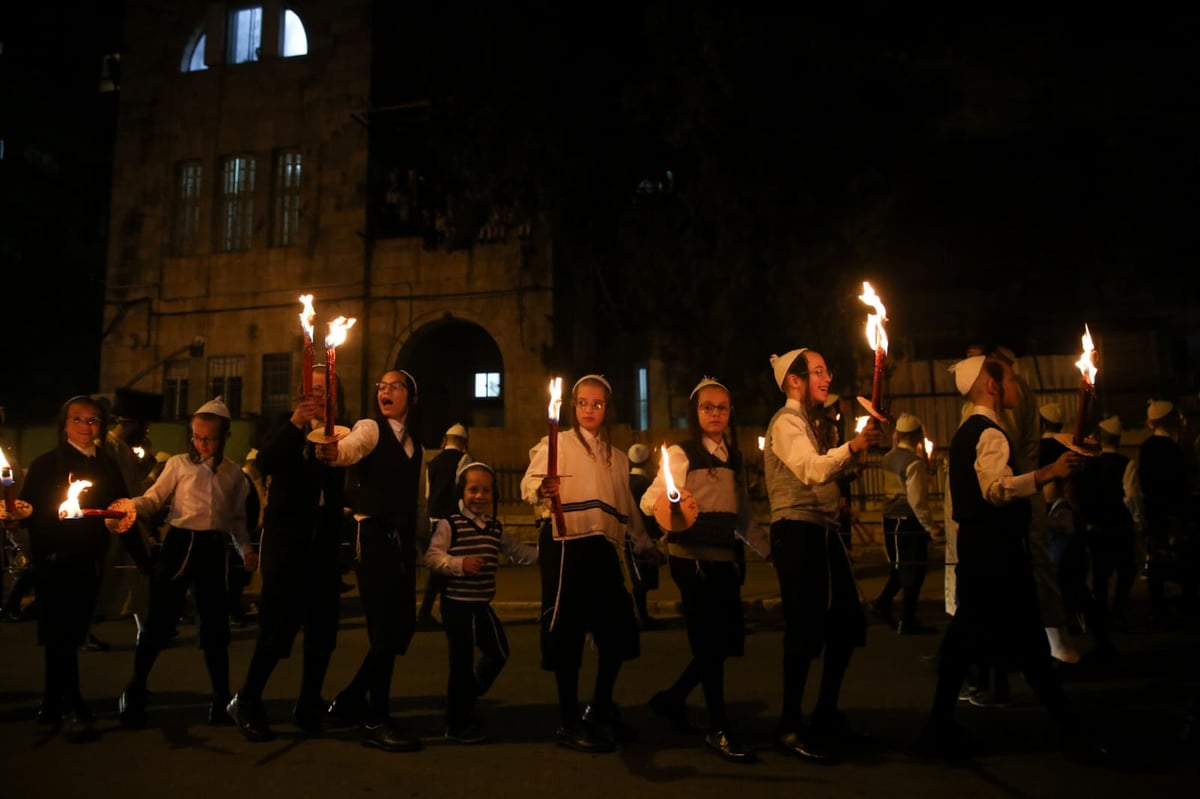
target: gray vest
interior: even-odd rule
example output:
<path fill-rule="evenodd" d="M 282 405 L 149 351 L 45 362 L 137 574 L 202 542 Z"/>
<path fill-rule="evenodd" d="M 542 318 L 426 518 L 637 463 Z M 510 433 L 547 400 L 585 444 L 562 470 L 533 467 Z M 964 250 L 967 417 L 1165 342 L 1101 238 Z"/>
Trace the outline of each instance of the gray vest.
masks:
<path fill-rule="evenodd" d="M 803 418 L 799 412 L 784 405 L 772 418 L 767 429 L 764 447 L 764 470 L 771 510 L 771 522 L 786 519 L 804 521 L 820 525 L 829 529 L 839 529 L 838 509 L 840 492 L 836 481 L 832 480 L 820 485 L 810 486 L 802 483 L 773 452 L 774 426 L 781 415 L 788 414 Z M 814 450 L 819 448 L 811 427 L 806 424 L 807 433 Z"/>
<path fill-rule="evenodd" d="M 907 472 L 909 465 L 918 459 L 916 452 L 907 448 L 895 447 L 883 456 L 881 463 L 884 478 L 882 514 L 886 517 L 894 518 L 911 517 L 915 515 L 907 499 Z"/>

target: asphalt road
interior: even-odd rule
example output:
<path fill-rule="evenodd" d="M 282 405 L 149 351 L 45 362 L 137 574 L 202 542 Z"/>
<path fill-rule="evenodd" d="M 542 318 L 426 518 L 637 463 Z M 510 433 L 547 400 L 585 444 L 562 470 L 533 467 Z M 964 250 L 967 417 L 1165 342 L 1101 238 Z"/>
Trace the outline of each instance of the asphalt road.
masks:
<path fill-rule="evenodd" d="M 682 797 L 779 796 L 1065 797 L 1142 795 L 1160 797 L 1195 795 L 1200 745 L 1178 740 L 1186 706 L 1200 686 L 1200 635 L 1194 632 L 1133 632 L 1116 636 L 1117 656 L 1104 667 L 1071 678 L 1067 690 L 1094 731 L 1121 755 L 1120 769 L 1069 764 L 1054 750 L 1055 730 L 1019 677 L 1013 677 L 1013 704 L 1000 710 L 960 704 L 959 720 L 976 736 L 981 754 L 959 766 L 923 760 L 915 742 L 931 700 L 935 676 L 929 661 L 939 636 L 901 637 L 879 623 L 870 626 L 868 646 L 855 655 L 843 692 L 843 707 L 854 727 L 869 736 L 869 743 L 829 769 L 795 761 L 769 748 L 779 709 L 782 626 L 771 596 L 769 566 L 754 566 L 746 590 L 751 629 L 745 657 L 728 662 L 726 690 L 730 713 L 745 739 L 761 747 L 758 765 L 729 764 L 701 748 L 701 737 L 673 731 L 647 708 L 649 696 L 670 684 L 687 659 L 686 636 L 674 611 L 669 577 L 653 596 L 655 615 L 667 620 L 667 629 L 642 634 L 643 656 L 625 666 L 617 686 L 617 701 L 640 737 L 613 754 L 589 755 L 559 748 L 551 741 L 557 722 L 553 677 L 538 668 L 533 569 L 503 568 L 498 579 L 513 658 L 479 709 L 490 741 L 471 747 L 444 742 L 442 714 L 446 668 L 445 639 L 439 632 L 421 632 L 395 669 L 393 710 L 401 726 L 422 736 L 427 745 L 420 753 L 390 754 L 363 747 L 353 734 L 338 732 L 309 738 L 289 723 L 291 702 L 299 683 L 299 656 L 283 662 L 269 683 L 265 698 L 278 740 L 257 744 L 246 742 L 234 728 L 207 725 L 208 685 L 193 626 L 184 625 L 174 646 L 163 653 L 151 677 L 150 727 L 126 732 L 117 723 L 116 701 L 132 665 L 132 621 L 107 621 L 95 629 L 114 649 L 80 654 L 84 693 L 98 720 L 99 742 L 73 745 L 32 721 L 40 697 L 42 664 L 33 623 L 0 623 L 0 797 L 262 797 L 396 796 L 403 797 L 567 797 L 678 796 Z M 344 599 L 344 620 L 327 683 L 330 696 L 350 679 L 366 647 L 365 629 L 352 591 Z M 256 629 L 235 629 L 230 661 L 235 689 L 246 669 Z M 941 626 L 941 570 L 932 572 L 925 588 L 924 619 Z M 870 599 L 881 584 L 883 570 L 867 557 L 859 567 L 863 595 Z M 581 681 L 581 699 L 589 697 L 595 658 L 588 655 Z M 702 721 L 703 703 L 698 691 L 689 702 L 695 722 Z M 815 698 L 815 668 L 805 707 Z"/>

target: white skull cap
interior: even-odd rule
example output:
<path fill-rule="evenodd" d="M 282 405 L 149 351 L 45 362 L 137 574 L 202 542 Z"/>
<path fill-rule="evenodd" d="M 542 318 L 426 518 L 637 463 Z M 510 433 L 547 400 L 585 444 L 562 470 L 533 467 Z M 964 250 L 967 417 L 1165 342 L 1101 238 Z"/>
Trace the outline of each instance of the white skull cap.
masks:
<path fill-rule="evenodd" d="M 787 352 L 781 356 L 773 354 L 770 358 L 770 362 L 774 373 L 775 380 L 780 390 L 786 392 L 784 387 L 785 379 L 793 363 L 798 356 L 807 351 L 808 348 L 799 348 Z"/>
<path fill-rule="evenodd" d="M 1106 418 L 1100 422 L 1098 426 L 1101 431 L 1110 435 L 1120 435 L 1122 431 L 1122 426 L 1120 418 L 1117 414 Z"/>
<path fill-rule="evenodd" d="M 448 436 L 453 436 L 465 439 L 469 438 L 466 428 L 460 423 L 456 423 L 446 430 L 445 435 Z"/>
<path fill-rule="evenodd" d="M 902 413 L 898 418 L 895 425 L 895 431 L 903 433 L 914 432 L 921 428 L 921 420 L 916 416 L 909 413 Z"/>
<path fill-rule="evenodd" d="M 223 396 L 220 395 L 200 406 L 192 415 L 207 414 L 212 414 L 227 419 L 231 419 L 231 415 L 227 406 L 223 400 Z"/>
<path fill-rule="evenodd" d="M 967 396 L 983 368 L 987 356 L 977 355 L 965 358 L 957 362 L 950 367 L 950 371 L 954 373 L 955 385 L 960 394 Z"/>
<path fill-rule="evenodd" d="M 689 396 L 689 400 L 696 395 L 701 389 L 712 386 L 713 387 L 718 387 L 725 390 L 728 394 L 728 388 L 713 377 L 704 376 L 700 382 L 694 387 Z"/>
<path fill-rule="evenodd" d="M 1048 403 L 1039 408 L 1039 415 L 1048 422 L 1055 424 L 1062 424 L 1064 421 L 1064 413 L 1061 405 L 1057 403 Z"/>
<path fill-rule="evenodd" d="M 1174 405 L 1170 401 L 1164 400 L 1150 400 L 1147 404 L 1147 418 L 1152 421 L 1161 419 L 1169 415 L 1174 409 Z"/>
<path fill-rule="evenodd" d="M 610 395 L 613 394 L 611 385 L 603 375 L 595 374 L 587 374 L 577 380 L 572 388 L 572 394 L 574 394 L 578 388 L 580 384 L 586 380 L 594 380 L 600 382 L 606 389 Z"/>

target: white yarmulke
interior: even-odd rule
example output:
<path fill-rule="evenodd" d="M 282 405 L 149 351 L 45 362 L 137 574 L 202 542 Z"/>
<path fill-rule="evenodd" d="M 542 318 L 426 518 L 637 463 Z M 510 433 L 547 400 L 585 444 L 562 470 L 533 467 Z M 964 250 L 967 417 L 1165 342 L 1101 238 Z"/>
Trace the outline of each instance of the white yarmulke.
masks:
<path fill-rule="evenodd" d="M 1039 415 L 1048 422 L 1054 424 L 1062 424 L 1064 421 L 1064 412 L 1062 406 L 1057 403 L 1049 403 L 1039 407 Z"/>
<path fill-rule="evenodd" d="M 1119 416 L 1113 415 L 1101 421 L 1098 426 L 1102 432 L 1112 435 L 1120 435 L 1122 431 L 1122 424 Z"/>
<path fill-rule="evenodd" d="M 466 471 L 472 468 L 480 468 L 485 470 L 494 476 L 494 472 L 492 468 L 484 462 L 478 461 L 472 461 L 463 464 L 462 463 L 456 471 L 456 480 Z"/>
<path fill-rule="evenodd" d="M 786 377 L 795 359 L 808 350 L 805 348 L 800 348 L 786 352 L 783 356 L 775 355 L 770 356 L 770 361 L 774 374 L 775 380 L 781 391 L 786 391 L 784 386 Z"/>
<path fill-rule="evenodd" d="M 828 409 L 837 405 L 840 400 L 840 395 L 833 393 L 829 393 L 823 404 L 823 407 Z"/>
<path fill-rule="evenodd" d="M 907 433 L 919 430 L 922 426 L 921 421 L 917 416 L 907 413 L 902 413 L 897 420 L 895 426 L 896 431 L 902 433 Z"/>
<path fill-rule="evenodd" d="M 631 464 L 638 465 L 644 463 L 650 458 L 651 452 L 648 446 L 641 443 L 635 443 L 628 448 L 627 456 Z"/>
<path fill-rule="evenodd" d="M 1170 401 L 1162 400 L 1150 400 L 1147 404 L 1147 418 L 1152 421 L 1161 419 L 1169 415 L 1174 409 L 1174 405 Z"/>
<path fill-rule="evenodd" d="M 950 369 L 954 374 L 956 388 L 963 396 L 968 395 L 982 369 L 987 356 L 981 355 L 966 357 L 952 365 Z"/>
<path fill-rule="evenodd" d="M 600 382 L 606 389 L 611 396 L 612 392 L 612 388 L 611 385 L 604 376 L 597 374 L 588 374 L 578 379 L 572 388 L 572 395 L 576 392 L 581 383 L 587 380 L 594 380 Z"/>
<path fill-rule="evenodd" d="M 708 387 L 717 387 L 723 389 L 729 394 L 727 387 L 714 378 L 706 376 L 693 388 L 689 396 L 689 399 L 696 396 L 697 393 L 702 389 Z"/>
<path fill-rule="evenodd" d="M 227 406 L 224 402 L 222 396 L 218 396 L 207 402 L 195 411 L 194 415 L 205 414 L 210 414 L 222 417 L 226 419 L 230 419 L 231 415 Z"/>
<path fill-rule="evenodd" d="M 448 436 L 452 436 L 464 439 L 468 439 L 468 434 L 466 428 L 460 423 L 456 423 L 446 430 L 445 435 Z"/>

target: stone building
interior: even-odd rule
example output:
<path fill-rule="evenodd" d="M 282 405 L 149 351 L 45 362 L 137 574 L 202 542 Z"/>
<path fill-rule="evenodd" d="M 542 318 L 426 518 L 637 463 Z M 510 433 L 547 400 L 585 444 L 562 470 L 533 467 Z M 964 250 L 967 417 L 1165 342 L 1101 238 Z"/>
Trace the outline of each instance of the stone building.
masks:
<path fill-rule="evenodd" d="M 100 384 L 164 392 L 168 417 L 185 415 L 209 397 L 222 394 L 238 419 L 268 418 L 291 407 L 300 379 L 303 346 L 299 296 L 314 295 L 316 362 L 322 362 L 326 323 L 341 315 L 358 320 L 335 358 L 349 419 L 373 409 L 375 380 L 388 368 L 404 367 L 418 378 L 424 443 L 437 447 L 442 430 L 459 420 L 473 428 L 527 429 L 522 457 L 536 424 L 544 428 L 547 371 L 541 358 L 552 336 L 551 252 L 543 232 L 517 208 L 468 209 L 468 200 L 439 189 L 437 175 L 425 173 L 419 152 L 406 150 L 403 130 L 421 122 L 422 97 L 405 97 L 403 86 L 378 84 L 371 29 L 371 0 L 313 0 L 287 7 L 279 0 L 251 4 L 135 1 L 127 4 L 112 192 Z"/>

